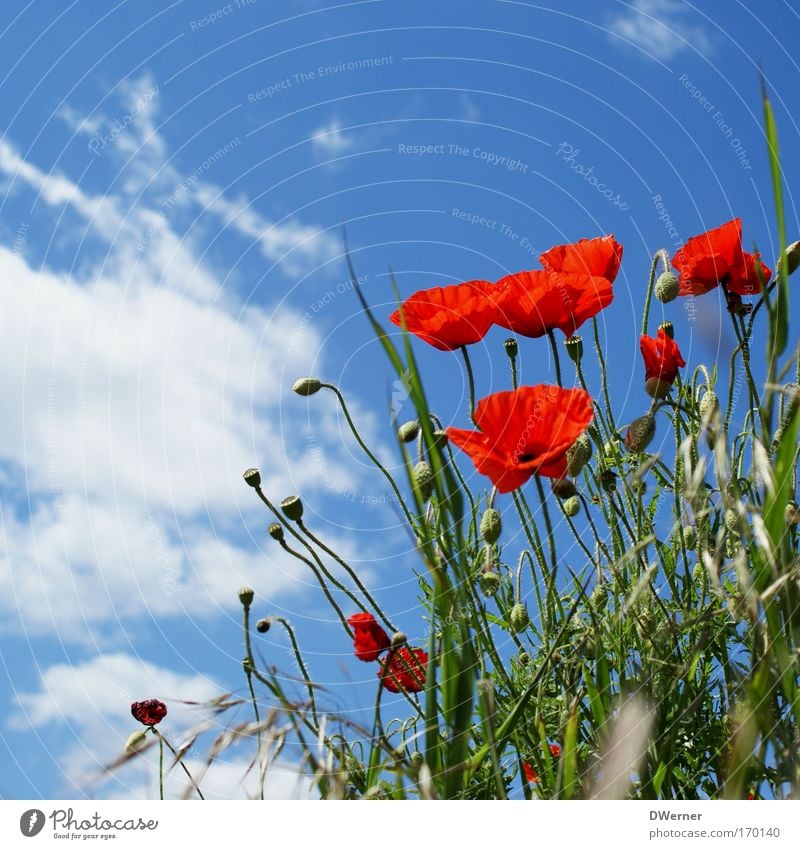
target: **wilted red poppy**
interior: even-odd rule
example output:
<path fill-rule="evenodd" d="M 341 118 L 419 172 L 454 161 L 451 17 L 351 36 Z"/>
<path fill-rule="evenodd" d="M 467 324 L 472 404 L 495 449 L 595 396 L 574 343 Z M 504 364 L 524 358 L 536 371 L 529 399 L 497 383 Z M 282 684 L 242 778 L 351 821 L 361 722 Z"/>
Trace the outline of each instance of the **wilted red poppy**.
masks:
<path fill-rule="evenodd" d="M 762 287 L 759 277 L 759 269 L 765 285 L 769 281 L 772 271 L 760 261 L 759 254 L 750 254 L 742 250 L 742 222 L 740 218 L 736 218 L 714 229 L 689 239 L 672 259 L 672 264 L 679 273 L 680 284 L 679 295 L 702 294 L 712 290 L 719 284 L 724 284 L 726 289 L 739 295 L 751 295 L 761 291 Z"/>
<path fill-rule="evenodd" d="M 156 726 L 167 714 L 167 708 L 164 703 L 155 699 L 150 699 L 137 702 L 131 703 L 131 715 L 138 721 L 147 726 Z"/>
<path fill-rule="evenodd" d="M 540 337 L 550 330 L 559 329 L 567 336 L 572 336 L 584 322 L 598 313 L 613 301 L 613 292 L 610 280 L 603 276 L 545 270 L 521 271 L 504 277 L 495 284 L 496 315 L 495 323 L 518 334 L 534 338 Z"/>
<path fill-rule="evenodd" d="M 363 612 L 352 615 L 347 619 L 347 623 L 353 628 L 355 656 L 365 662 L 371 662 L 377 660 L 379 654 L 388 648 L 391 640 L 382 627 L 378 624 L 373 615 L 367 612 Z"/>
<path fill-rule="evenodd" d="M 436 287 L 416 292 L 402 304 L 403 316 L 407 330 L 440 350 L 453 350 L 479 341 L 485 336 L 495 319 L 495 306 L 492 299 L 493 285 L 487 281 L 477 280 L 455 285 Z M 398 326 L 402 326 L 399 309 L 390 316 L 390 321 Z"/>
<path fill-rule="evenodd" d="M 623 246 L 616 241 L 613 235 L 588 239 L 582 239 L 575 243 L 553 247 L 538 257 L 544 268 L 552 271 L 606 278 L 610 284 L 615 280 L 621 263 Z"/>
<path fill-rule="evenodd" d="M 659 398 L 668 393 L 671 386 L 678 374 L 678 368 L 686 365 L 679 350 L 677 343 L 666 334 L 663 328 L 659 328 L 657 338 L 643 335 L 640 340 L 640 349 L 644 359 L 646 386 L 648 393 L 653 397 Z"/>
<path fill-rule="evenodd" d="M 388 661 L 381 661 L 381 668 L 378 673 L 384 687 L 391 692 L 398 693 L 401 687 L 410 692 L 419 692 L 424 689 L 426 681 L 426 671 L 428 656 L 424 650 L 417 648 L 411 649 L 405 646 L 390 654 Z"/>
<path fill-rule="evenodd" d="M 475 421 L 480 431 L 471 431 L 448 427 L 446 432 L 449 439 L 470 456 L 478 472 L 488 476 L 501 493 L 507 493 L 521 486 L 534 474 L 559 479 L 565 477 L 567 464 L 566 453 L 588 426 L 593 416 L 591 398 L 583 389 L 563 389 L 557 386 L 537 385 L 496 393 L 481 400 L 475 409 Z"/>

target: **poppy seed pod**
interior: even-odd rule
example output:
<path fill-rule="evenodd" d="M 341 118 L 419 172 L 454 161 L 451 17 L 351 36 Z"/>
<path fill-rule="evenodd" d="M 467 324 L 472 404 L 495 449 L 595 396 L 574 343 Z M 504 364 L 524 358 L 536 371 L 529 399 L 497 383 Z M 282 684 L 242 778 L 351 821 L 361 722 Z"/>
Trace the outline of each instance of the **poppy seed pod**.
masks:
<path fill-rule="evenodd" d="M 433 490 L 433 473 L 429 464 L 425 461 L 419 461 L 414 467 L 412 473 L 412 479 L 413 485 L 419 496 L 422 502 L 427 502 L 431 497 Z"/>
<path fill-rule="evenodd" d="M 313 395 L 321 389 L 321 382 L 319 379 L 307 377 L 308 378 L 302 378 L 296 381 L 293 386 L 293 391 L 297 394 L 305 397 Z"/>
<path fill-rule="evenodd" d="M 243 606 L 249 607 L 253 601 L 254 597 L 254 590 L 249 587 L 242 587 L 238 592 L 238 597 Z"/>
<path fill-rule="evenodd" d="M 303 515 L 303 505 L 301 500 L 298 496 L 294 495 L 286 498 L 280 504 L 282 510 L 285 516 L 291 521 L 299 521 Z"/>
<path fill-rule="evenodd" d="M 501 514 L 493 508 L 489 508 L 484 512 L 480 522 L 480 532 L 484 541 L 489 544 L 493 544 L 500 536 L 502 529 L 502 523 Z"/>
<path fill-rule="evenodd" d="M 560 499 L 567 499 L 576 495 L 577 491 L 573 482 L 566 478 L 556 480 L 554 479 L 551 484 L 553 493 Z"/>
<path fill-rule="evenodd" d="M 276 522 L 269 525 L 267 529 L 269 536 L 273 539 L 277 541 L 283 541 L 284 537 L 284 531 L 282 525 Z"/>
<path fill-rule="evenodd" d="M 504 348 L 507 355 L 510 359 L 514 359 L 517 355 L 518 351 L 518 341 L 514 338 L 508 338 L 504 343 Z"/>
<path fill-rule="evenodd" d="M 513 606 L 511 610 L 509 620 L 511 628 L 514 633 L 518 633 L 526 628 L 530 621 L 528 613 L 525 605 L 518 603 Z"/>
<path fill-rule="evenodd" d="M 481 574 L 479 581 L 480 591 L 488 598 L 490 598 L 496 594 L 500 587 L 501 583 L 501 577 L 495 571 L 486 571 Z"/>
<path fill-rule="evenodd" d="M 583 345 L 581 336 L 574 335 L 565 339 L 564 342 L 567 353 L 569 357 L 575 364 L 579 364 L 583 356 Z"/>
<path fill-rule="evenodd" d="M 568 517 L 573 518 L 580 512 L 580 501 L 576 496 L 572 496 L 563 501 L 562 506 L 564 512 Z"/>
<path fill-rule="evenodd" d="M 413 441 L 417 436 L 419 432 L 419 422 L 415 420 L 403 423 L 398 429 L 398 438 L 401 442 L 408 443 Z"/>
<path fill-rule="evenodd" d="M 592 455 L 592 444 L 587 434 L 583 432 L 566 452 L 567 465 L 566 470 L 566 475 L 570 477 L 576 477 L 590 459 Z"/>
<path fill-rule="evenodd" d="M 672 271 L 667 271 L 658 276 L 655 286 L 655 297 L 662 303 L 668 303 L 676 299 L 679 293 L 680 284 L 677 276 Z"/>
<path fill-rule="evenodd" d="M 261 478 L 259 470 L 255 468 L 248 468 L 243 474 L 243 478 L 248 485 L 254 488 L 260 487 L 261 482 Z"/>
<path fill-rule="evenodd" d="M 432 433 L 434 445 L 439 449 L 443 449 L 447 446 L 448 442 L 448 438 L 446 432 L 442 430 L 436 430 Z"/>
<path fill-rule="evenodd" d="M 655 419 L 653 415 L 649 413 L 634 420 L 628 429 L 625 438 L 625 444 L 629 451 L 636 453 L 644 451 L 652 440 L 655 434 Z"/>
<path fill-rule="evenodd" d="M 407 637 L 405 633 L 401 631 L 397 631 L 391 636 L 391 640 L 390 644 L 392 648 L 397 648 L 403 645 L 407 642 Z"/>

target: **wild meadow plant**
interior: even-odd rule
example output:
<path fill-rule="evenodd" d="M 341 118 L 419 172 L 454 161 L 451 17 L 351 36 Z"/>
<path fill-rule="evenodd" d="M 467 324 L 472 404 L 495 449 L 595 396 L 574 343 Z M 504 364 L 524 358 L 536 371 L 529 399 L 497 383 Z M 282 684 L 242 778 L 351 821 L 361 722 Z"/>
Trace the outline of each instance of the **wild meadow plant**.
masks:
<path fill-rule="evenodd" d="M 740 218 L 693 237 L 671 258 L 661 249 L 652 257 L 641 329 L 642 416 L 622 426 L 611 402 L 610 373 L 621 366 L 602 347 L 596 315 L 610 307 L 624 248 L 610 235 L 555 247 L 541 255 L 541 269 L 416 292 L 389 319 L 401 330 L 390 335 L 366 301 L 348 254 L 353 288 L 394 372 L 407 387 L 416 416 L 396 429 L 404 476 L 396 480 L 364 441 L 338 386 L 310 376 L 293 384 L 300 397 L 332 392 L 357 443 L 391 488 L 421 558 L 419 622 L 426 622 L 426 644 L 409 644 L 354 569 L 306 524 L 300 496 L 273 503 L 254 468 L 243 475 L 270 513 L 269 537 L 311 571 L 342 629 L 342 651 L 352 640 L 355 659 L 375 668 L 373 719 L 368 729 L 325 709 L 301 653 L 302 636 L 280 615 L 251 622 L 253 590 L 242 588 L 245 676 L 253 718 L 217 738 L 209 762 L 235 740 L 252 739 L 262 798 L 265 774 L 288 738 L 301 749 L 303 768 L 321 798 L 460 799 L 550 798 L 731 799 L 796 797 L 800 783 L 800 637 L 797 476 L 800 405 L 800 347 L 789 346 L 789 277 L 800 263 L 800 243 L 786 244 L 777 138 L 767 96 L 764 105 L 781 251 L 774 270 L 743 248 Z M 722 386 L 714 363 L 686 372 L 678 318 L 650 331 L 651 302 L 703 297 L 720 289 L 736 341 Z M 411 335 L 440 350 L 461 352 L 470 387 L 470 420 L 443 429 L 444 412 L 433 408 L 415 358 Z M 513 333 L 499 354 L 508 369 L 508 387 L 479 398 L 467 349 L 497 324 Z M 257 664 L 251 640 L 274 626 L 287 632 L 299 674 L 293 678 Z M 555 365 L 556 384 L 518 385 L 520 346 L 548 345 Z M 384 692 L 401 695 L 402 717 L 385 717 Z M 558 551 L 567 538 L 582 558 L 575 569 Z M 481 488 L 469 487 L 462 468 L 472 462 Z M 754 344 L 766 350 L 763 375 L 750 354 Z M 746 415 L 733 417 L 740 390 L 747 396 Z M 648 452 L 657 431 L 663 453 Z"/>

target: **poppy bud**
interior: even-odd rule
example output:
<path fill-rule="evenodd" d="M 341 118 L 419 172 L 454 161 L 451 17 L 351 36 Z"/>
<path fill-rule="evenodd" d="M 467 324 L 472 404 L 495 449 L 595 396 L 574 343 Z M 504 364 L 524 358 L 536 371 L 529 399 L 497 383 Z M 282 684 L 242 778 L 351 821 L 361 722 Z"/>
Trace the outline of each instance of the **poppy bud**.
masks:
<path fill-rule="evenodd" d="M 413 751 L 410 757 L 411 765 L 416 768 L 420 767 L 425 763 L 424 755 L 418 751 Z"/>
<path fill-rule="evenodd" d="M 601 472 L 599 477 L 601 485 L 606 492 L 614 492 L 616 489 L 617 474 L 610 469 L 606 469 Z"/>
<path fill-rule="evenodd" d="M 500 587 L 501 583 L 501 578 L 495 571 L 486 571 L 481 574 L 479 581 L 479 585 L 482 593 L 488 598 L 490 598 L 496 594 Z"/>
<path fill-rule="evenodd" d="M 566 455 L 567 462 L 566 475 L 570 477 L 576 477 L 580 472 L 592 456 L 592 444 L 587 434 L 583 433 L 578 438 L 567 450 Z"/>
<path fill-rule="evenodd" d="M 655 420 L 652 414 L 649 413 L 636 419 L 629 427 L 625 437 L 625 442 L 626 446 L 631 452 L 636 453 L 644 451 L 651 441 L 655 433 Z"/>
<path fill-rule="evenodd" d="M 565 339 L 564 343 L 569 357 L 576 365 L 580 363 L 583 355 L 583 348 L 582 337 L 578 336 L 572 336 Z"/>
<path fill-rule="evenodd" d="M 484 541 L 489 544 L 496 542 L 500 535 L 502 530 L 502 523 L 501 514 L 497 510 L 490 508 L 484 512 L 480 522 L 480 532 Z"/>
<path fill-rule="evenodd" d="M 397 648 L 403 645 L 407 642 L 407 638 L 406 634 L 400 631 L 396 631 L 391 637 L 391 641 L 390 644 L 392 648 Z"/>
<path fill-rule="evenodd" d="M 663 330 L 665 335 L 670 338 L 674 340 L 674 326 L 672 322 L 666 321 L 659 325 L 659 330 Z"/>
<path fill-rule="evenodd" d="M 238 595 L 239 599 L 243 606 L 249 607 L 253 601 L 254 597 L 254 590 L 249 587 L 243 587 L 239 590 Z"/>
<path fill-rule="evenodd" d="M 508 357 L 513 360 L 517 356 L 518 350 L 518 341 L 514 338 L 510 338 L 504 341 L 504 345 L 505 351 Z"/>
<path fill-rule="evenodd" d="M 706 418 L 706 416 L 711 414 L 711 411 L 716 409 L 719 405 L 718 397 L 713 390 L 707 389 L 703 395 L 699 403 L 699 410 L 701 417 Z"/>
<path fill-rule="evenodd" d="M 672 383 L 655 377 L 651 377 L 645 381 L 645 389 L 649 396 L 655 399 L 660 400 L 666 398 L 669 394 L 672 387 Z"/>
<path fill-rule="evenodd" d="M 398 437 L 401 442 L 408 443 L 413 441 L 417 436 L 419 432 L 419 422 L 415 420 L 403 423 L 398 429 Z"/>
<path fill-rule="evenodd" d="M 704 586 L 708 575 L 707 569 L 705 567 L 699 560 L 695 565 L 693 569 L 692 575 L 694 582 L 700 586 Z"/>
<path fill-rule="evenodd" d="M 269 525 L 267 531 L 270 537 L 275 540 L 281 542 L 284 538 L 284 532 L 283 528 L 281 524 L 276 522 Z"/>
<path fill-rule="evenodd" d="M 422 502 L 427 502 L 431 497 L 433 490 L 433 473 L 429 464 L 425 461 L 420 461 L 414 467 L 412 473 L 412 479 L 413 485 L 419 496 Z"/>
<path fill-rule="evenodd" d="M 738 514 L 732 509 L 726 509 L 724 516 L 724 523 L 727 529 L 732 532 L 737 532 L 738 528 Z"/>
<path fill-rule="evenodd" d="M 800 524 L 800 511 L 797 502 L 793 500 L 790 500 L 785 507 L 785 517 L 788 524 L 796 525 Z"/>
<path fill-rule="evenodd" d="M 678 295 L 680 286 L 678 277 L 670 271 L 664 271 L 658 278 L 655 285 L 655 295 L 658 300 L 663 303 L 668 303 L 676 299 Z"/>
<path fill-rule="evenodd" d="M 560 499 L 566 499 L 575 496 L 577 492 L 576 488 L 573 482 L 566 478 L 555 480 L 554 478 L 551 483 L 553 493 Z"/>
<path fill-rule="evenodd" d="M 301 500 L 298 496 L 294 495 L 286 498 L 280 504 L 282 510 L 285 516 L 291 521 L 299 521 L 303 515 L 303 505 Z"/>
<path fill-rule="evenodd" d="M 604 584 L 596 584 L 590 596 L 590 604 L 595 611 L 601 612 L 606 608 L 608 601 L 608 595 Z"/>
<path fill-rule="evenodd" d="M 435 430 L 433 433 L 434 444 L 437 448 L 442 449 L 446 446 L 448 442 L 448 438 L 446 432 L 442 430 Z"/>
<path fill-rule="evenodd" d="M 575 517 L 580 511 L 580 501 L 576 496 L 572 496 L 563 501 L 562 507 L 566 515 L 571 518 Z"/>
<path fill-rule="evenodd" d="M 800 265 L 800 241 L 796 241 L 787 247 L 785 252 L 787 272 L 788 274 L 792 274 Z"/>
<path fill-rule="evenodd" d="M 306 397 L 314 394 L 320 390 L 321 386 L 321 381 L 315 378 L 303 378 L 296 381 L 293 386 L 293 391 L 297 394 Z"/>
<path fill-rule="evenodd" d="M 133 754 L 142 749 L 145 745 L 147 741 L 147 731 L 140 729 L 139 730 L 132 732 L 126 740 L 125 749 L 126 754 Z"/>
<path fill-rule="evenodd" d="M 258 620 L 256 624 L 256 630 L 262 634 L 268 632 L 271 626 L 271 620 L 268 618 L 263 618 Z"/>
<path fill-rule="evenodd" d="M 687 550 L 694 550 L 697 545 L 697 534 L 695 528 L 692 526 L 684 526 L 681 531 L 684 545 Z"/>
<path fill-rule="evenodd" d="M 518 603 L 513 606 L 510 613 L 510 622 L 511 628 L 514 633 L 518 633 L 528 626 L 529 622 L 529 616 L 525 605 Z"/>
<path fill-rule="evenodd" d="M 248 468 L 243 474 L 243 478 L 248 485 L 254 488 L 260 487 L 261 482 L 261 478 L 259 470 L 255 468 Z"/>
<path fill-rule="evenodd" d="M 518 660 L 521 666 L 525 667 L 529 665 L 531 660 L 529 653 L 521 650 L 518 656 Z"/>

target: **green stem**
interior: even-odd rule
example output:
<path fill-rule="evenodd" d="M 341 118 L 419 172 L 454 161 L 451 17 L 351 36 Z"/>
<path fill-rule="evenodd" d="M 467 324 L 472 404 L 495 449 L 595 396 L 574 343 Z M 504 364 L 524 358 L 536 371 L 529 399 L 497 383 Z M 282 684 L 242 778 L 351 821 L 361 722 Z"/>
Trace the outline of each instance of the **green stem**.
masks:
<path fill-rule="evenodd" d="M 474 376 L 467 348 L 464 344 L 460 348 L 465 365 L 468 381 L 470 404 L 470 419 L 477 425 L 475 418 L 475 387 Z"/>
<path fill-rule="evenodd" d="M 197 793 L 200 799 L 204 800 L 205 798 L 198 785 L 191 773 L 184 763 L 182 758 L 178 761 L 178 754 L 174 747 L 170 744 L 169 740 L 162 735 L 153 726 L 153 731 L 160 740 L 170 751 L 175 757 Z"/>
<path fill-rule="evenodd" d="M 644 310 L 642 324 L 642 335 L 647 335 L 647 330 L 650 307 L 654 290 L 656 275 L 656 271 L 659 259 L 663 262 L 666 270 L 668 270 L 669 266 L 665 251 L 663 249 L 656 252 L 653 258 L 651 266 Z"/>
<path fill-rule="evenodd" d="M 159 784 L 160 800 L 164 801 L 164 771 L 163 767 L 164 757 L 164 748 L 163 737 L 158 733 L 159 741 Z"/>
<path fill-rule="evenodd" d="M 252 677 L 252 671 L 255 666 L 252 650 L 250 631 L 250 604 L 243 604 L 243 628 L 245 647 L 245 660 L 243 664 L 256 723 L 258 727 L 257 734 L 257 758 L 259 765 L 259 773 L 261 768 L 261 762 L 262 740 L 260 728 L 260 715 Z M 263 780 L 260 780 L 260 799 L 264 798 Z"/>

